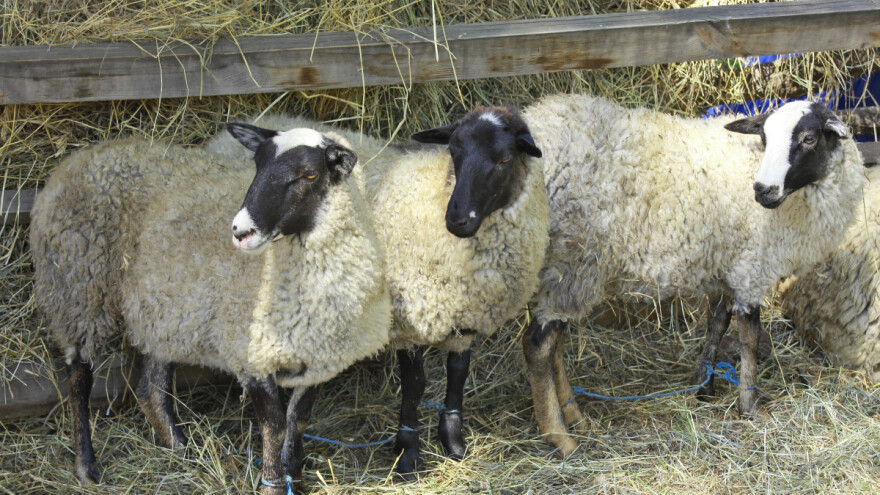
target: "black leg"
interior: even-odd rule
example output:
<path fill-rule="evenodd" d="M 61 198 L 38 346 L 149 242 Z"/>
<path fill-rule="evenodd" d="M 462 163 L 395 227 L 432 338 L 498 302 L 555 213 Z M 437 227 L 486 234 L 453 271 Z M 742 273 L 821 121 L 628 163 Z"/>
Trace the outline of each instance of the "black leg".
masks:
<path fill-rule="evenodd" d="M 710 318 L 707 324 L 707 332 L 702 352 L 691 378 L 692 385 L 701 385 L 706 379 L 707 373 L 714 366 L 719 342 L 729 327 L 732 314 L 727 299 L 720 295 L 710 298 Z M 701 399 L 715 396 L 714 376 L 710 374 L 708 383 L 697 390 L 696 396 Z"/>
<path fill-rule="evenodd" d="M 285 415 L 278 389 L 272 378 L 262 380 L 252 379 L 247 381 L 244 385 L 253 403 L 258 421 L 261 427 L 263 443 L 263 468 L 261 484 L 261 494 L 266 495 L 283 495 L 287 493 L 287 479 L 284 464 L 281 459 L 281 449 L 285 433 Z"/>
<path fill-rule="evenodd" d="M 174 368 L 174 363 L 161 363 L 148 356 L 144 356 L 143 359 L 136 393 L 142 409 L 151 425 L 157 433 L 162 443 L 168 448 L 186 447 L 187 439 L 179 425 L 173 406 L 173 397 L 171 393 Z"/>
<path fill-rule="evenodd" d="M 413 473 L 424 469 L 419 454 L 418 407 L 424 393 L 425 383 L 423 364 L 423 351 L 420 347 L 411 351 L 407 350 L 396 351 L 400 367 L 402 396 L 399 427 L 394 451 L 399 457 L 396 468 L 397 472 L 407 478 L 412 478 Z"/>
<path fill-rule="evenodd" d="M 739 329 L 741 352 L 741 372 L 739 388 L 739 397 L 738 408 L 741 415 L 746 416 L 754 416 L 757 411 L 757 392 L 756 387 L 757 365 L 757 351 L 758 341 L 761 329 L 759 308 L 753 306 L 746 309 L 737 311 L 737 320 Z"/>
<path fill-rule="evenodd" d="M 302 478 L 302 473 L 305 463 L 305 458 L 303 442 L 303 434 L 309 420 L 316 395 L 316 387 L 298 387 L 293 389 L 287 409 L 287 428 L 282 451 L 286 456 L 283 460 L 285 464 L 285 470 L 293 480 L 296 493 L 304 490 Z"/>
<path fill-rule="evenodd" d="M 468 373 L 471 354 L 469 349 L 461 352 L 449 352 L 447 358 L 447 380 L 445 408 L 440 414 L 438 425 L 438 438 L 447 455 L 454 460 L 462 460 L 466 454 L 466 445 L 463 439 L 462 430 L 463 417 L 462 413 L 464 388 Z"/>
<path fill-rule="evenodd" d="M 76 454 L 75 463 L 75 476 L 83 484 L 97 483 L 100 478 L 91 438 L 90 423 L 89 399 L 93 383 L 93 375 L 90 362 L 81 360 L 77 355 L 67 367 L 70 391 L 69 398 L 72 416 L 74 444 L 74 449 Z"/>

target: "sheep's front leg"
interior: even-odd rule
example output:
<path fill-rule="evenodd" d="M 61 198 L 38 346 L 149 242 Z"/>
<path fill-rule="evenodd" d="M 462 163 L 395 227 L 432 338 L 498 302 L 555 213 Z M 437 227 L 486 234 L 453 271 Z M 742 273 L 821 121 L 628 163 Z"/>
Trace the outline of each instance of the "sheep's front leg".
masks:
<path fill-rule="evenodd" d="M 244 386 L 253 403 L 257 418 L 260 424 L 263 443 L 263 468 L 260 491 L 263 495 L 283 495 L 287 493 L 287 484 L 288 480 L 281 457 L 281 449 L 285 433 L 285 415 L 277 386 L 272 378 L 266 379 L 250 379 L 245 382 Z"/>
<path fill-rule="evenodd" d="M 173 397 L 171 393 L 173 376 L 175 367 L 173 363 L 162 363 L 149 356 L 144 355 L 136 392 L 141 407 L 151 425 L 158 435 L 162 443 L 169 448 L 186 447 L 187 439 L 178 423 L 173 404 Z"/>
<path fill-rule="evenodd" d="M 90 362 L 81 360 L 78 353 L 67 366 L 70 393 L 69 399 L 72 417 L 75 458 L 75 475 L 81 484 L 87 485 L 98 482 L 100 478 L 91 438 L 90 422 L 89 399 L 93 383 L 93 375 Z"/>
<path fill-rule="evenodd" d="M 553 359 L 553 370 L 554 382 L 558 400 L 563 413 L 565 421 L 568 426 L 573 426 L 576 431 L 581 434 L 586 433 L 586 423 L 578 405 L 574 399 L 574 395 L 566 372 L 564 357 L 564 345 L 557 332 L 557 341 L 555 347 Z"/>
<path fill-rule="evenodd" d="M 548 322 L 544 325 L 539 324 L 537 319 L 533 319 L 522 340 L 525 358 L 528 366 L 528 374 L 530 382 L 535 410 L 540 430 L 545 437 L 558 448 L 563 457 L 567 456 L 577 448 L 577 442 L 568 434 L 554 381 L 553 359 L 556 345 L 558 329 L 562 322 L 556 320 Z"/>
<path fill-rule="evenodd" d="M 411 351 L 407 350 L 397 350 L 400 371 L 402 396 L 399 427 L 394 451 L 399 457 L 396 467 L 397 472 L 407 478 L 413 478 L 413 473 L 424 469 L 419 453 L 419 434 L 418 407 L 424 391 L 425 383 L 423 364 L 423 351 L 420 347 Z"/>
<path fill-rule="evenodd" d="M 313 404 L 316 396 L 316 387 L 295 387 L 292 392 L 287 409 L 287 428 L 282 451 L 287 456 L 284 460 L 286 466 L 285 470 L 292 478 L 295 493 L 304 491 L 302 476 L 305 460 L 303 441 L 303 435 L 310 418 Z"/>
<path fill-rule="evenodd" d="M 440 414 L 438 428 L 438 438 L 447 455 L 454 460 L 462 460 L 466 454 L 466 446 L 462 434 L 463 418 L 462 414 L 464 386 L 468 373 L 471 354 L 469 349 L 461 352 L 449 352 L 447 358 L 447 382 L 445 404 L 445 408 Z"/>
<path fill-rule="evenodd" d="M 719 342 L 729 327 L 732 314 L 727 299 L 719 295 L 710 298 L 710 318 L 707 324 L 707 332 L 702 352 L 691 378 L 691 384 L 700 385 L 706 380 L 707 374 L 714 366 Z M 714 380 L 714 375 L 709 375 L 709 381 L 696 392 L 698 398 L 704 399 L 715 395 Z"/>
<path fill-rule="evenodd" d="M 757 411 L 757 392 L 756 387 L 757 365 L 757 349 L 760 331 L 760 312 L 758 306 L 750 306 L 743 309 L 737 309 L 737 318 L 741 350 L 741 373 L 739 387 L 739 399 L 738 408 L 741 415 L 746 416 L 754 416 Z"/>

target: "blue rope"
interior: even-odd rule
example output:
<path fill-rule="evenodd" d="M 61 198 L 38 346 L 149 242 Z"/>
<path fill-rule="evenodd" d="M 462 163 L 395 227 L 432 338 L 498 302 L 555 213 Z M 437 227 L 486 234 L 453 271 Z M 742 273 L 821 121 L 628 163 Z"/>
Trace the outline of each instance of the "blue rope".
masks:
<path fill-rule="evenodd" d="M 715 367 L 707 366 L 706 378 L 701 384 L 684 389 L 670 392 L 635 396 L 613 397 L 587 392 L 581 387 L 571 387 L 574 394 L 603 400 L 633 400 L 661 398 L 696 391 L 708 384 L 713 376 L 717 376 L 727 381 L 735 386 L 739 386 L 739 380 L 734 366 L 725 362 L 719 362 Z M 748 387 L 749 390 L 756 389 L 756 385 Z M 724 370 L 724 372 L 718 371 L 718 369 Z M 568 401 L 574 400 L 574 397 Z"/>
<path fill-rule="evenodd" d="M 427 407 L 437 410 L 438 414 L 461 414 L 461 411 L 458 409 L 448 409 L 445 405 L 422 399 L 422 403 Z"/>
<path fill-rule="evenodd" d="M 334 445 L 349 448 L 360 448 L 371 447 L 386 444 L 394 441 L 397 437 L 392 437 L 382 440 L 367 443 L 357 444 L 349 444 L 312 435 L 304 434 L 304 438 L 306 438 Z M 406 431 L 402 424 L 400 429 Z"/>
<path fill-rule="evenodd" d="M 286 490 L 287 488 L 286 495 L 294 495 L 293 488 L 292 489 L 293 480 L 290 475 L 285 475 L 284 479 Z M 279 486 L 278 484 L 270 482 L 263 477 L 261 477 L 261 484 L 265 486 L 272 487 L 274 488 Z"/>

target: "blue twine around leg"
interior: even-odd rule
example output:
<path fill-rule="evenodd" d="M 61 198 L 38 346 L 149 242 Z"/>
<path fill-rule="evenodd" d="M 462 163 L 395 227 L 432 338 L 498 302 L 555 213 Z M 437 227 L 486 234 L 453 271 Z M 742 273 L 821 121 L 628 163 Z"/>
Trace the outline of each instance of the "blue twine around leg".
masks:
<path fill-rule="evenodd" d="M 284 475 L 284 481 L 286 489 L 286 495 L 292 495 L 294 494 L 292 485 L 294 481 L 290 475 Z M 276 488 L 280 487 L 280 483 L 274 483 L 267 480 L 263 477 L 261 477 L 261 484 L 269 487 Z"/>

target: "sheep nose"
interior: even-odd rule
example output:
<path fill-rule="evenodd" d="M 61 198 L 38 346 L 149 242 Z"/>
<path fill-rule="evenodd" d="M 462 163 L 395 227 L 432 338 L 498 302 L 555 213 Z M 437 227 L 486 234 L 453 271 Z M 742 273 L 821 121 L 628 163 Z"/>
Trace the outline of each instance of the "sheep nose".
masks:
<path fill-rule="evenodd" d="M 237 225 L 233 225 L 232 228 L 233 232 L 233 236 L 238 240 L 242 239 L 253 232 L 254 232 L 254 229 L 240 229 Z"/>
<path fill-rule="evenodd" d="M 779 186 L 768 186 L 760 182 L 755 182 L 753 185 L 756 197 L 761 196 L 774 196 L 778 194 Z"/>
<path fill-rule="evenodd" d="M 453 226 L 458 227 L 466 225 L 470 219 L 470 218 L 466 216 L 456 218 L 448 217 L 447 220 L 448 224 Z"/>

